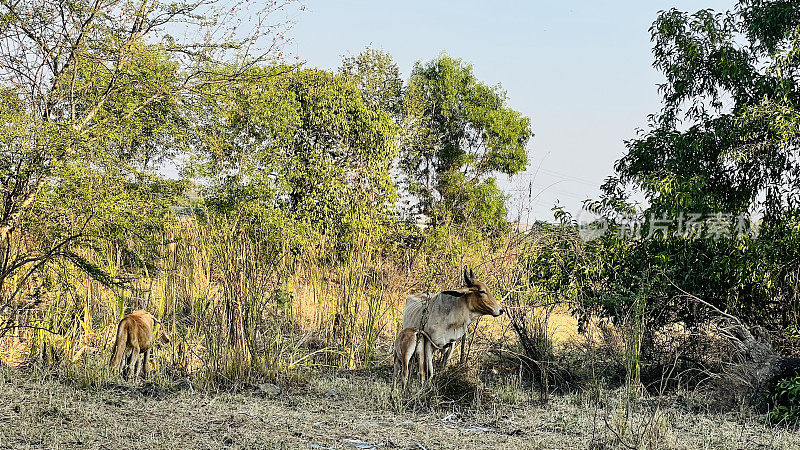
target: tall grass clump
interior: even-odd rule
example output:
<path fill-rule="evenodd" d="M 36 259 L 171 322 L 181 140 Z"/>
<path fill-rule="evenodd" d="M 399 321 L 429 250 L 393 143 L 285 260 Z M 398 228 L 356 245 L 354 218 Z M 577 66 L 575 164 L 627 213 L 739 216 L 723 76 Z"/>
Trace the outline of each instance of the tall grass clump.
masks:
<path fill-rule="evenodd" d="M 299 331 L 296 327 L 291 293 L 287 292 L 287 272 L 291 267 L 284 247 L 269 234 L 239 226 L 235 221 L 213 216 L 202 222 L 186 221 L 181 236 L 168 246 L 168 252 L 184 253 L 185 257 L 176 256 L 175 261 L 183 261 L 176 268 L 178 273 L 162 278 L 173 280 L 174 286 L 164 288 L 167 303 L 175 304 L 173 327 L 179 339 L 174 353 L 184 373 L 195 373 L 200 384 L 209 387 L 247 384 L 265 379 L 274 380 L 287 376 L 288 372 L 301 366 L 306 359 L 298 349 Z"/>

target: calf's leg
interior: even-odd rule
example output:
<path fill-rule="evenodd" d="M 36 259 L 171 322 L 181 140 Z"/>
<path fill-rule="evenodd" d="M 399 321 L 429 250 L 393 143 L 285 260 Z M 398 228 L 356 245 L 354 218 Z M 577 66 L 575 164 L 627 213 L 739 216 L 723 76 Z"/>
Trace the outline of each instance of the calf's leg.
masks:
<path fill-rule="evenodd" d="M 132 374 L 136 375 L 136 370 L 138 366 L 139 362 L 140 350 L 138 346 L 134 346 L 131 353 L 130 360 L 129 364 L 128 364 L 125 376 L 125 380 L 129 380 Z"/>
<path fill-rule="evenodd" d="M 423 351 L 425 361 L 425 365 L 427 369 L 426 377 L 429 378 L 433 377 L 434 373 L 433 358 L 433 351 L 434 351 L 432 343 L 425 339 L 424 340 L 425 344 L 424 345 L 424 353 Z"/>
<path fill-rule="evenodd" d="M 426 371 L 425 342 L 425 338 L 420 338 L 415 345 L 414 352 L 417 356 L 418 367 L 419 375 L 421 383 L 424 383 L 426 380 Z"/>
<path fill-rule="evenodd" d="M 142 377 L 143 379 L 147 379 L 149 374 L 149 357 L 151 349 L 148 349 L 144 351 L 144 355 L 142 359 Z"/>

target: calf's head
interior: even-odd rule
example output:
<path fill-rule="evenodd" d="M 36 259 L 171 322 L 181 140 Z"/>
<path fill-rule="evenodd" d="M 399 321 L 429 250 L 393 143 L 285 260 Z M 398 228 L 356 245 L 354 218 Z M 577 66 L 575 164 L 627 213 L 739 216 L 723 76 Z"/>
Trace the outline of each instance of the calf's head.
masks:
<path fill-rule="evenodd" d="M 446 291 L 449 295 L 461 296 L 465 297 L 469 310 L 474 313 L 482 315 L 491 315 L 495 317 L 499 316 L 504 312 L 504 308 L 493 296 L 483 282 L 475 280 L 474 274 L 470 268 L 469 273 L 465 267 L 464 272 L 464 278 L 467 288 L 466 290 L 452 291 Z"/>

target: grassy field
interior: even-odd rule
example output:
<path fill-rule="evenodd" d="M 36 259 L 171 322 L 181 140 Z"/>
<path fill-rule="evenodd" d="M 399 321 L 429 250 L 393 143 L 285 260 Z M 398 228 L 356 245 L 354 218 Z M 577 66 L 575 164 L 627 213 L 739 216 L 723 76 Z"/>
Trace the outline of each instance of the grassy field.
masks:
<path fill-rule="evenodd" d="M 766 425 L 762 417 L 747 413 L 715 414 L 704 408 L 702 398 L 687 396 L 640 400 L 625 428 L 619 424 L 623 412 L 618 406 L 619 392 L 603 392 L 595 402 L 585 394 L 553 395 L 545 405 L 537 401 L 538 395 L 514 386 L 500 384 L 488 387 L 481 408 L 447 407 L 412 407 L 413 390 L 407 397 L 392 396 L 387 367 L 383 372 L 320 374 L 303 383 L 281 388 L 279 392 L 265 392 L 255 387 L 232 393 L 195 392 L 187 382 L 169 391 L 151 384 L 108 384 L 99 389 L 86 390 L 62 383 L 9 372 L 0 388 L 0 448 L 417 448 L 594 448 L 735 449 L 800 449 L 800 431 L 782 426 Z"/>
<path fill-rule="evenodd" d="M 665 396 L 653 396 L 659 380 L 646 380 L 651 395 L 640 394 L 641 330 L 622 319 L 618 327 L 594 320 L 583 335 L 566 304 L 549 303 L 535 285 L 520 285 L 522 244 L 510 244 L 492 257 L 480 246 L 468 261 L 441 263 L 447 258 L 413 258 L 406 269 L 363 249 L 352 253 L 346 263 L 332 264 L 321 254 L 278 267 L 255 266 L 254 246 L 227 247 L 228 242 L 216 243 L 190 222 L 182 245 L 165 245 L 166 267 L 153 278 L 137 278 L 132 288 L 105 287 L 79 273 L 65 277 L 63 291 L 49 290 L 41 307 L 12 316 L 20 327 L 0 340 L 0 421 L 0 448 L 531 448 L 800 449 L 799 429 L 768 423 L 765 415 L 718 400 L 723 397 L 739 398 L 737 390 L 718 389 L 719 398 L 700 389 L 685 392 L 677 376 Z M 468 369 L 439 374 L 432 385 L 392 394 L 389 349 L 399 326 L 406 294 L 461 285 L 463 265 L 479 267 L 495 296 L 509 308 L 508 315 L 476 321 L 467 340 Z M 107 362 L 121 312 L 145 307 L 162 321 L 156 332 L 168 335 L 172 341 L 153 350 L 151 383 L 123 383 Z M 524 348 L 513 322 L 514 313 L 530 340 Z M 108 267 L 121 272 L 120 264 L 111 259 Z M 452 361 L 461 360 L 458 347 Z M 552 391 L 543 397 L 537 389 Z"/>

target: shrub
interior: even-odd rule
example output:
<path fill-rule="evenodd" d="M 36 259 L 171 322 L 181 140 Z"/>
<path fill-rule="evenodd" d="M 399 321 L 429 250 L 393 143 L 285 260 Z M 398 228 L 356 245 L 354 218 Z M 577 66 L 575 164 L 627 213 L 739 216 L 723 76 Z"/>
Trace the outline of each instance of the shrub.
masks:
<path fill-rule="evenodd" d="M 775 387 L 771 396 L 772 409 L 770 412 L 770 418 L 776 422 L 800 422 L 800 375 L 793 377 L 780 380 Z"/>

